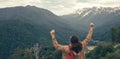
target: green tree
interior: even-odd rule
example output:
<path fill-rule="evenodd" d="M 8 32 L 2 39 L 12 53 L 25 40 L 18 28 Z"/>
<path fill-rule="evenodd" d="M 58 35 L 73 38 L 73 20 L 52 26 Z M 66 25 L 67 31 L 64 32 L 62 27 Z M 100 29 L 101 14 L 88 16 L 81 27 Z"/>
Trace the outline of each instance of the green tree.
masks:
<path fill-rule="evenodd" d="M 110 53 L 114 51 L 114 48 L 112 44 L 110 42 L 109 44 L 103 43 L 105 44 L 100 44 L 92 51 L 91 51 L 86 55 L 88 59 L 101 59 L 99 58 L 104 57 L 108 54 L 106 53 Z"/>
<path fill-rule="evenodd" d="M 27 48 L 25 49 L 21 49 L 17 47 L 14 51 L 12 55 L 9 55 L 11 56 L 7 59 L 33 59 L 32 49 Z"/>
<path fill-rule="evenodd" d="M 100 58 L 101 59 L 120 59 L 120 50 L 118 50 L 112 53 L 108 53 L 107 56 Z"/>
<path fill-rule="evenodd" d="M 119 29 L 118 36 L 118 40 L 117 40 L 119 44 L 120 42 L 120 31 Z"/>
<path fill-rule="evenodd" d="M 32 49 L 26 48 L 24 51 L 24 59 L 33 59 L 33 56 Z"/>
<path fill-rule="evenodd" d="M 113 27 L 112 29 L 111 27 L 111 38 L 113 43 L 116 43 L 118 38 L 118 33 L 117 29 Z"/>
<path fill-rule="evenodd" d="M 24 56 L 23 51 L 23 50 L 18 47 L 14 50 L 14 51 L 12 55 L 9 55 L 11 56 L 7 59 L 11 58 L 9 59 L 23 59 L 22 55 L 23 56 Z"/>

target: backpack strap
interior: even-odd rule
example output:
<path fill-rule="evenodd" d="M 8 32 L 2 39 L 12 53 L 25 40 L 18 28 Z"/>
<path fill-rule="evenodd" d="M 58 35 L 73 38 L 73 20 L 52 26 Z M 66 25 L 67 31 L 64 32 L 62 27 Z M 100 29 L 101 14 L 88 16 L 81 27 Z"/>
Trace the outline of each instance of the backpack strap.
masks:
<path fill-rule="evenodd" d="M 74 59 L 74 55 L 72 50 L 72 46 L 69 45 L 69 51 L 70 49 L 69 57 L 66 59 Z"/>

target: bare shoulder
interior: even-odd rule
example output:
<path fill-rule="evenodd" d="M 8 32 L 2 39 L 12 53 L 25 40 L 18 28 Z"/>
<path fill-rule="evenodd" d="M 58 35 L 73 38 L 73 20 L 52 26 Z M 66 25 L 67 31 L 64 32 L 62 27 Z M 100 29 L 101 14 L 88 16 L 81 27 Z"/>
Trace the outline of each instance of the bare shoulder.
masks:
<path fill-rule="evenodd" d="M 63 49 L 64 48 L 63 52 L 64 51 L 65 52 L 69 52 L 69 45 L 64 45 Z"/>
<path fill-rule="evenodd" d="M 86 43 L 82 41 L 81 43 L 83 48 L 84 48 L 85 44 Z"/>
<path fill-rule="evenodd" d="M 64 45 L 64 48 L 67 49 L 70 47 L 68 45 Z"/>

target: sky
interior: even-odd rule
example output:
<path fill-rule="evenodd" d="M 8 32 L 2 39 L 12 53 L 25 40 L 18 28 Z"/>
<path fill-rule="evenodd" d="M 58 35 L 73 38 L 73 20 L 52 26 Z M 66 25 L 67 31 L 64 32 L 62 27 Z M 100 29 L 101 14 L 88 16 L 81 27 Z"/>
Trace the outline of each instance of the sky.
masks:
<path fill-rule="evenodd" d="M 62 15 L 72 13 L 76 10 L 79 9 L 90 7 L 95 7 L 93 6 L 97 7 L 101 7 L 99 6 L 106 7 L 113 7 L 120 6 L 120 0 L 0 0 L 0 8 L 10 7 L 19 6 L 23 6 L 30 5 L 35 6 L 46 9 L 50 10 L 52 12 L 57 15 Z"/>

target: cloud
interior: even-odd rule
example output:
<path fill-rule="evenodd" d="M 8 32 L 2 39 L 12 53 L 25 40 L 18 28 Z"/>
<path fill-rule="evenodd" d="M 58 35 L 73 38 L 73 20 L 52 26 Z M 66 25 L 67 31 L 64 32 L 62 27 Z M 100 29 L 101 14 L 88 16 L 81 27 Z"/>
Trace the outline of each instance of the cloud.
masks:
<path fill-rule="evenodd" d="M 0 6 L 1 8 L 6 7 L 16 6 L 20 6 L 33 5 L 38 5 L 42 2 L 39 0 L 0 0 Z"/>
<path fill-rule="evenodd" d="M 114 5 L 112 6 L 116 5 L 120 5 L 120 0 L 101 0 L 97 1 L 99 0 L 95 0 L 91 2 L 94 3 L 95 3 L 103 5 L 109 6 L 112 5 L 110 6 Z"/>
<path fill-rule="evenodd" d="M 0 6 L 1 8 L 6 7 L 16 6 L 20 6 L 33 5 L 38 7 L 47 9 L 58 15 L 67 14 L 72 12 L 77 9 L 82 8 L 88 7 L 99 6 L 107 6 L 111 7 L 116 6 L 120 6 L 120 0 L 0 0 Z"/>

